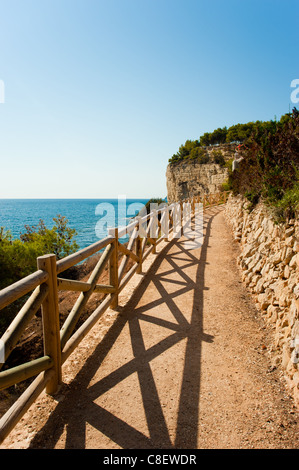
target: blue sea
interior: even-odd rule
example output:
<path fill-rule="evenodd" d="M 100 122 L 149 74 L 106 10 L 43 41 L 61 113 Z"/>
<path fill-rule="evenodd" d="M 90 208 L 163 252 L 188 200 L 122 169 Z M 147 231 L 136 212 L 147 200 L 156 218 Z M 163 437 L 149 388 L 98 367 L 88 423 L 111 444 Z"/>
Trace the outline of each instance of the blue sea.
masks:
<path fill-rule="evenodd" d="M 19 238 L 20 234 L 26 231 L 25 225 L 34 226 L 38 224 L 41 218 L 49 229 L 55 225 L 53 218 L 58 215 L 65 216 L 69 221 L 68 226 L 76 230 L 77 234 L 75 240 L 81 249 L 107 236 L 109 227 L 125 226 L 142 208 L 149 199 L 0 199 L 0 225 L 11 232 L 14 238 Z M 125 237 L 121 240 L 126 241 Z"/>

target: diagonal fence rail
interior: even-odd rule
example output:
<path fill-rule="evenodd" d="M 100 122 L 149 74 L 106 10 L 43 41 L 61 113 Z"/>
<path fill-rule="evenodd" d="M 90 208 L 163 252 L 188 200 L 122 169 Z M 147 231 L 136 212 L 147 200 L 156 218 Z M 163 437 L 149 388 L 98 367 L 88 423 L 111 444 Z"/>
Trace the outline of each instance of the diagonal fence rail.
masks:
<path fill-rule="evenodd" d="M 135 273 L 141 273 L 144 260 L 152 253 L 156 253 L 156 246 L 163 241 L 168 243 L 172 237 L 181 237 L 185 216 L 193 218 L 199 205 L 204 208 L 226 203 L 228 192 L 207 195 L 202 198 L 198 196 L 165 206 L 151 212 L 143 217 L 136 217 L 127 227 L 110 229 L 107 237 L 77 252 L 57 261 L 54 254 L 43 255 L 37 259 L 37 271 L 0 291 L 0 311 L 4 308 L 31 292 L 30 296 L 0 339 L 0 348 L 5 362 L 17 344 L 29 323 L 41 307 L 42 314 L 44 354 L 38 358 L 0 372 L 0 391 L 25 380 L 36 377 L 0 420 L 0 444 L 4 440 L 44 389 L 49 394 L 55 394 L 62 381 L 62 365 L 109 307 L 115 309 L 118 305 L 118 296 Z M 90 257 L 100 253 L 100 257 L 87 282 L 67 279 L 60 276 L 63 272 Z M 74 305 L 61 328 L 60 327 L 58 291 L 72 291 L 80 293 Z M 90 297 L 95 293 L 103 293 L 103 299 L 81 326 L 76 327 Z M 101 275 L 108 266 L 109 284 L 104 285 L 98 282 Z M 120 238 L 126 234 L 130 235 L 126 246 L 120 242 Z M 130 259 L 134 264 L 127 270 Z"/>

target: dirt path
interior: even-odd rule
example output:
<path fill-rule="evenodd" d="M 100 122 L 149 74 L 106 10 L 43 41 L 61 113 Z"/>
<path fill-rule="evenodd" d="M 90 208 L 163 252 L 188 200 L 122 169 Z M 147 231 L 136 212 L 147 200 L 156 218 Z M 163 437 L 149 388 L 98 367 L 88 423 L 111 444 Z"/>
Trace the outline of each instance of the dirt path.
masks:
<path fill-rule="evenodd" d="M 164 249 L 164 256 L 157 256 L 149 272 L 130 300 L 116 312 L 109 312 L 85 339 L 80 349 L 69 358 L 64 369 L 64 383 L 56 399 L 42 395 L 3 444 L 1 448 L 96 448 L 100 449 L 243 448 L 298 448 L 298 414 L 280 376 L 280 371 L 272 368 L 268 352 L 270 334 L 256 310 L 241 281 L 235 260 L 238 253 L 220 207 L 207 210 L 205 217 L 205 234 L 203 247 L 192 250 L 187 249 L 183 240 L 170 243 Z"/>

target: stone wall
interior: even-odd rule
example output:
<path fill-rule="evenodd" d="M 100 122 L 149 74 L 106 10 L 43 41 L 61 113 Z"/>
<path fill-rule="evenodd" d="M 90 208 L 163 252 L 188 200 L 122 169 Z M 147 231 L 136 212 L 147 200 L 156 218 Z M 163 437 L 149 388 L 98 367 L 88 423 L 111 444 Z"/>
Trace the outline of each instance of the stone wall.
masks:
<path fill-rule="evenodd" d="M 255 300 L 258 309 L 268 325 L 273 329 L 273 338 L 270 355 L 273 366 L 281 368 L 294 397 L 295 401 L 299 406 L 299 252 L 299 224 L 298 219 L 289 220 L 283 225 L 277 225 L 266 207 L 260 204 L 251 212 L 248 211 L 249 202 L 240 196 L 236 197 L 229 196 L 225 211 L 227 222 L 231 225 L 235 239 L 240 245 L 240 255 L 237 260 L 242 273 L 242 278 Z"/>
<path fill-rule="evenodd" d="M 217 164 L 211 163 L 201 164 L 195 161 L 185 160 L 175 163 L 169 164 L 167 168 L 166 175 L 167 194 L 168 202 L 172 203 L 180 200 L 200 195 L 215 193 L 219 191 L 219 187 L 228 180 L 228 169 Z M 218 146 L 205 147 L 206 154 L 213 160 L 212 153 L 215 151 L 221 151 L 225 161 L 233 158 L 236 145 L 232 144 L 223 144 Z"/>

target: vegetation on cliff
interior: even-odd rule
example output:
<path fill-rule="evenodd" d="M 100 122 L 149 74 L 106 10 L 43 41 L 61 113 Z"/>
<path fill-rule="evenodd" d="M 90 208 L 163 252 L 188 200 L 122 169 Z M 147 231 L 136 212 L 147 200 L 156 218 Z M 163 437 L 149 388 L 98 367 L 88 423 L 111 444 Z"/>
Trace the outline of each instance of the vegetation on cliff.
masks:
<path fill-rule="evenodd" d="M 212 132 L 206 132 L 197 140 L 187 140 L 184 144 L 180 146 L 178 152 L 169 159 L 169 163 L 176 163 L 185 160 L 195 160 L 200 163 L 207 163 L 211 161 L 205 149 L 206 146 L 236 142 L 238 143 L 242 143 L 248 139 L 253 133 L 257 131 L 261 133 L 268 132 L 272 132 L 276 127 L 276 121 L 256 121 L 254 122 L 250 122 L 243 124 L 237 124 L 228 128 L 226 127 L 216 129 Z"/>
<path fill-rule="evenodd" d="M 234 194 L 243 194 L 254 205 L 261 199 L 271 207 L 278 219 L 289 217 L 294 217 L 299 207 L 299 112 L 295 107 L 292 113 L 282 116 L 279 122 L 273 122 L 271 126 L 257 127 L 246 140 L 239 153 L 242 158 L 237 169 L 230 174 L 229 185 Z"/>
<path fill-rule="evenodd" d="M 151 210 L 151 206 L 154 207 L 160 208 L 167 204 L 168 203 L 164 200 L 166 199 L 158 198 L 151 198 L 145 205 L 145 209 L 147 214 L 149 214 Z"/>
<path fill-rule="evenodd" d="M 287 217 L 293 217 L 299 208 L 299 112 L 295 107 L 292 112 L 283 115 L 279 121 L 258 121 L 234 125 L 228 128 L 219 128 L 212 132 L 203 134 L 198 140 L 187 140 L 169 160 L 171 165 L 183 161 L 195 161 L 199 163 L 205 163 L 212 162 L 227 166 L 229 170 L 229 180 L 221 189 L 232 190 L 234 194 L 241 194 L 247 197 L 253 206 L 261 199 L 271 207 L 277 219 L 283 219 Z M 207 153 L 207 146 L 225 143 L 240 143 L 238 150 L 239 155 L 242 159 L 237 169 L 232 171 L 231 165 L 232 161 L 226 163 L 217 148 L 211 152 Z"/>

